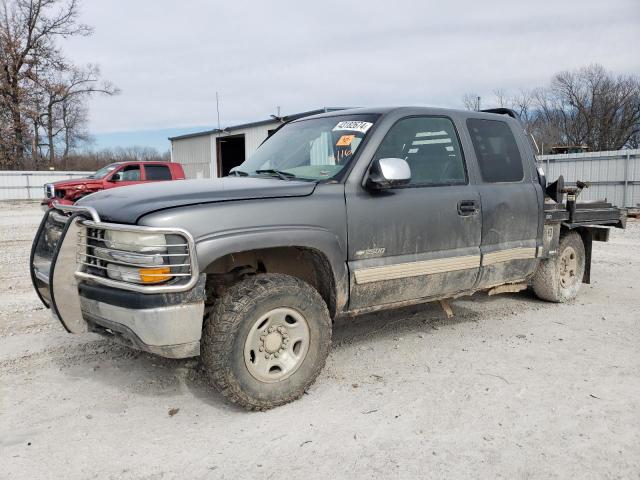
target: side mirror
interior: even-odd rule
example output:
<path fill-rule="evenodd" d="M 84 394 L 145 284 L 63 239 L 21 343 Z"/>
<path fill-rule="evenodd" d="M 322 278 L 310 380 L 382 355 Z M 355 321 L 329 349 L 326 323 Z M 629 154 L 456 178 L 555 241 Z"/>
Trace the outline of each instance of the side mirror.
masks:
<path fill-rule="evenodd" d="M 409 165 L 404 159 L 398 158 L 383 158 L 374 160 L 370 168 L 368 177 L 366 183 L 367 188 L 375 190 L 381 190 L 400 186 L 408 184 L 411 179 L 411 171 Z"/>
<path fill-rule="evenodd" d="M 122 172 L 117 172 L 113 174 L 108 181 L 111 182 L 118 182 L 122 181 Z"/>

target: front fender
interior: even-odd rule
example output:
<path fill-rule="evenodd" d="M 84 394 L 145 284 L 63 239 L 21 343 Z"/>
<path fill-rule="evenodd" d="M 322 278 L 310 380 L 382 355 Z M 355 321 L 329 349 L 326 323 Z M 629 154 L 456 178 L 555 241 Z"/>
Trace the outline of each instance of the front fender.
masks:
<path fill-rule="evenodd" d="M 196 239 L 196 248 L 198 263 L 201 267 L 201 272 L 218 259 L 226 255 L 259 249 L 282 247 L 297 247 L 315 249 L 324 255 L 331 265 L 336 289 L 336 303 L 337 311 L 341 311 L 348 301 L 348 284 L 349 278 L 346 261 L 346 246 L 342 245 L 339 238 L 333 233 L 320 227 L 308 226 L 271 226 L 269 227 L 258 227 L 222 232 L 218 232 Z"/>

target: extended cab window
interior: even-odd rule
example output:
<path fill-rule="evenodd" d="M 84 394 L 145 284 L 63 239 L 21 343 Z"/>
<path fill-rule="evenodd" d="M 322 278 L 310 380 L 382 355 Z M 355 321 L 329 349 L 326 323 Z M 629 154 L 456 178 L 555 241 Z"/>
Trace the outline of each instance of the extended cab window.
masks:
<path fill-rule="evenodd" d="M 523 178 L 523 168 L 521 156 L 513 134 L 507 123 L 501 121 L 478 119 L 468 119 L 467 123 L 483 180 L 489 183 L 512 182 L 520 182 Z"/>
<path fill-rule="evenodd" d="M 376 153 L 375 158 L 404 158 L 408 163 L 411 170 L 411 178 L 410 185 L 439 185 L 466 184 L 466 174 L 460 144 L 453 124 L 450 119 L 442 117 L 412 117 L 398 121 L 386 135 Z"/>
<path fill-rule="evenodd" d="M 145 165 L 146 180 L 154 181 L 167 180 L 171 180 L 171 175 L 169 167 L 164 165 Z"/>

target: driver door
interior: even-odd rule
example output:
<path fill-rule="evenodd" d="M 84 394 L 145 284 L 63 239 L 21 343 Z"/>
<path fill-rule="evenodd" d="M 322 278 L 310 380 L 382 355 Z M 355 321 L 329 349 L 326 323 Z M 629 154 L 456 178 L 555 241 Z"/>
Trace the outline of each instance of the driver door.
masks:
<path fill-rule="evenodd" d="M 106 182 L 105 188 L 109 188 L 125 186 L 140 183 L 141 179 L 141 168 L 139 164 L 133 164 L 129 165 L 125 165 L 111 174 L 110 179 Z"/>
<path fill-rule="evenodd" d="M 480 197 L 475 185 L 470 184 L 460 143 L 453 121 L 449 117 L 433 116 L 404 117 L 394 124 L 386 135 L 373 158 L 404 158 L 411 168 L 411 180 L 408 185 L 377 192 L 370 191 L 361 186 L 347 189 L 346 198 L 348 217 L 348 263 L 350 271 L 350 309 L 358 309 L 419 299 L 428 299 L 472 289 L 477 279 L 480 265 L 481 215 Z"/>

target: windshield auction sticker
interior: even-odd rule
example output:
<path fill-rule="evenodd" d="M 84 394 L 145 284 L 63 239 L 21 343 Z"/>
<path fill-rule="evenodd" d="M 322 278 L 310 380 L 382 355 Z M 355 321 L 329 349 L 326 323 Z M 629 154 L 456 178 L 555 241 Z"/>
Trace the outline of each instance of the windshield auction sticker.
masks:
<path fill-rule="evenodd" d="M 338 141 L 337 140 L 336 146 L 347 146 L 351 145 L 352 142 L 355 137 L 355 135 L 342 135 Z"/>
<path fill-rule="evenodd" d="M 340 131 L 344 130 L 361 132 L 362 133 L 366 133 L 370 128 L 373 124 L 369 122 L 361 121 L 340 121 L 333 129 L 333 131 Z"/>

